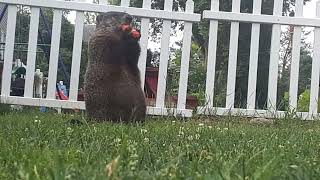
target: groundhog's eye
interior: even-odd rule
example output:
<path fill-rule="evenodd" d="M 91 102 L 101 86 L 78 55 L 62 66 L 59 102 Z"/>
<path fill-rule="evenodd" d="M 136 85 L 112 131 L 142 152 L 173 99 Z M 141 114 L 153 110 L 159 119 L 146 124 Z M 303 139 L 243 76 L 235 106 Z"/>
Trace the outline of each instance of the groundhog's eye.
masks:
<path fill-rule="evenodd" d="M 126 15 L 125 18 L 125 22 L 127 23 L 131 23 L 133 19 L 134 18 L 130 15 Z"/>
<path fill-rule="evenodd" d="M 99 14 L 96 18 L 96 23 L 99 24 L 100 24 L 101 20 L 102 20 L 102 16 L 100 15 Z"/>

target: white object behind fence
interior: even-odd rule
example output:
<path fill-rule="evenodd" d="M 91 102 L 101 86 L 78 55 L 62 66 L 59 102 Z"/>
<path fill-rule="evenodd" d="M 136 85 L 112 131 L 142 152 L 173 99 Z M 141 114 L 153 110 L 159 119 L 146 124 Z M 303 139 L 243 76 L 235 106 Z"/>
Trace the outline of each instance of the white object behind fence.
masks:
<path fill-rule="evenodd" d="M 188 0 L 186 4 L 186 12 L 173 12 L 172 9 L 173 0 L 165 0 L 165 10 L 151 10 L 151 0 L 143 0 L 143 8 L 139 8 L 129 7 L 130 0 L 121 0 L 121 6 L 103 5 L 79 2 L 69 2 L 53 0 L 0 0 L 0 3 L 5 3 L 9 5 L 8 10 L 8 19 L 5 58 L 1 95 L 1 103 L 51 107 L 62 108 L 85 109 L 85 104 L 81 101 L 77 101 L 79 80 L 84 18 L 84 12 L 106 12 L 111 11 L 126 12 L 134 16 L 141 18 L 141 33 L 142 37 L 140 41 L 141 47 L 141 54 L 139 64 L 142 80 L 142 88 L 144 85 L 144 80 L 146 65 L 149 26 L 150 18 L 164 19 L 160 63 L 159 82 L 156 107 L 148 107 L 148 114 L 161 115 L 167 115 L 168 113 L 179 114 L 183 116 L 192 116 L 192 110 L 186 109 L 187 79 L 189 68 L 188 64 L 190 52 L 192 31 L 192 23 L 201 21 L 201 15 L 193 13 L 194 4 L 192 0 Z M 28 49 L 27 76 L 26 89 L 24 97 L 16 97 L 10 96 L 10 81 L 11 77 L 15 32 L 17 9 L 17 4 L 31 7 L 31 19 Z M 39 12 L 40 8 L 51 8 L 54 10 L 49 68 L 47 94 L 45 99 L 32 97 L 33 91 L 35 65 L 37 41 L 37 34 L 39 26 Z M 57 100 L 55 95 L 56 91 L 57 72 L 60 43 L 62 16 L 63 10 L 72 10 L 76 11 L 75 29 L 72 62 L 70 84 L 70 96 L 69 100 Z M 182 67 L 178 100 L 178 108 L 166 108 L 164 103 L 165 97 L 167 68 L 169 57 L 169 46 L 171 23 L 173 21 L 184 21 L 185 25 L 183 41 L 182 58 L 183 63 Z M 39 88 L 36 93 L 39 93 Z"/>

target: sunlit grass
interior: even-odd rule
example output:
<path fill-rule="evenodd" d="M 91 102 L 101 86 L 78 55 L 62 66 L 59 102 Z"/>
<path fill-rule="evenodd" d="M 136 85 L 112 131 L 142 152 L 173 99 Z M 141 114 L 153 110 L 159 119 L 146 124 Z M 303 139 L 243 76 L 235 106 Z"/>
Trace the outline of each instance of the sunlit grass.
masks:
<path fill-rule="evenodd" d="M 0 115 L 0 179 L 105 179 L 109 177 L 115 179 L 213 179 L 317 179 L 320 175 L 320 124 L 316 122 L 310 122 L 287 120 L 278 121 L 273 125 L 260 126 L 252 125 L 244 119 L 227 117 L 218 119 L 198 118 L 185 121 L 163 117 L 151 118 L 144 124 L 138 124 L 130 125 L 106 123 L 99 124 L 93 123 L 85 123 L 81 125 L 73 125 L 69 123 L 69 119 L 76 118 L 81 119 L 81 116 L 65 115 L 60 115 L 53 113 L 25 112 L 21 113 L 11 113 Z"/>

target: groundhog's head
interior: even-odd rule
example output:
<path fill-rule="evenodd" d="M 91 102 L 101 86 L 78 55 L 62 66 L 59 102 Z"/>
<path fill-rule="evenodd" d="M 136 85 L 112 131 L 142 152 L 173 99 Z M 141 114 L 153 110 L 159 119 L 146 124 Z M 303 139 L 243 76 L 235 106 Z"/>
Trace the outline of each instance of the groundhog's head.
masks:
<path fill-rule="evenodd" d="M 102 13 L 97 16 L 96 21 L 96 27 L 99 28 L 113 27 L 117 27 L 123 24 L 127 24 L 129 25 L 132 23 L 133 17 L 130 15 L 126 13 L 120 12 L 109 12 L 105 13 Z"/>
<path fill-rule="evenodd" d="M 121 12 L 108 12 L 106 13 L 101 13 L 101 14 L 97 16 L 96 23 L 96 28 L 98 29 L 102 28 L 103 29 L 111 29 L 114 31 L 121 31 L 126 32 L 131 35 L 131 37 L 135 39 L 139 39 L 140 38 L 140 34 L 136 29 L 132 27 L 132 23 L 133 17 L 127 13 Z"/>

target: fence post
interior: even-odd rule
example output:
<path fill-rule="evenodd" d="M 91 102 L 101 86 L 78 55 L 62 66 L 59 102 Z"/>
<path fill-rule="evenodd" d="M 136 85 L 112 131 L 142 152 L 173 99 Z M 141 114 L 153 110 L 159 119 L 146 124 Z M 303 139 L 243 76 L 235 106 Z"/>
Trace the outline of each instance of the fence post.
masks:
<path fill-rule="evenodd" d="M 2 79 L 1 96 L 7 97 L 10 95 L 11 83 L 11 77 L 13 58 L 14 52 L 15 34 L 16 24 L 17 10 L 17 6 L 15 5 L 9 5 L 8 8 L 8 19 L 7 24 L 6 39 L 6 43 L 5 47 L 6 49 L 4 54 L 4 58 L 3 73 Z"/>
<path fill-rule="evenodd" d="M 140 71 L 141 81 L 141 86 L 143 90 L 144 88 L 145 83 L 146 65 L 147 53 L 148 43 L 149 31 L 149 27 L 150 19 L 148 18 L 141 18 L 141 37 L 140 41 L 141 51 L 139 59 L 138 66 Z M 143 0 L 143 3 L 142 8 L 149 9 L 151 9 L 151 0 Z"/>
<path fill-rule="evenodd" d="M 294 29 L 293 39 L 292 46 L 292 57 L 291 68 L 290 79 L 289 98 L 289 107 L 291 111 L 296 110 L 297 106 L 298 85 L 299 77 L 299 68 L 300 58 L 301 38 L 302 28 L 299 26 L 295 26 Z M 296 0 L 295 9 L 295 16 L 298 17 L 302 17 L 303 15 L 303 0 Z"/>
<path fill-rule="evenodd" d="M 252 24 L 251 41 L 250 54 L 249 75 L 248 83 L 247 102 L 247 109 L 255 109 L 256 95 L 257 74 L 258 66 L 259 51 L 260 33 L 260 24 L 254 23 Z M 253 14 L 255 15 L 259 15 L 261 14 L 261 10 L 262 0 L 254 0 L 253 9 Z"/>
<path fill-rule="evenodd" d="M 208 49 L 207 64 L 206 86 L 206 107 L 209 108 L 213 107 L 214 90 L 215 78 L 216 57 L 217 47 L 218 24 L 218 20 L 210 20 L 209 31 Z M 219 11 L 219 0 L 211 0 L 211 11 Z"/>
<path fill-rule="evenodd" d="M 79 84 L 79 79 L 81 62 L 82 42 L 83 38 L 84 18 L 85 20 L 84 12 L 81 12 L 77 11 L 76 14 L 75 24 L 74 39 L 73 47 L 72 62 L 71 72 L 70 83 L 70 88 L 69 99 L 72 101 L 77 101 Z"/>
<path fill-rule="evenodd" d="M 167 79 L 167 70 L 170 52 L 169 53 L 169 48 L 171 29 L 171 20 L 164 20 L 163 23 L 162 35 L 161 46 L 160 61 L 159 70 L 158 83 L 156 101 L 156 107 L 160 108 L 164 108 L 165 104 L 166 81 Z M 172 11 L 173 1 L 174 0 L 165 0 L 164 9 L 166 11 Z"/>
<path fill-rule="evenodd" d="M 61 29 L 62 17 L 62 10 L 58 9 L 54 10 L 53 20 L 52 31 L 51 48 L 50 52 L 49 71 L 48 76 L 47 95 L 47 99 L 56 99 L 55 97 L 56 89 L 57 77 L 58 63 L 60 44 Z"/>
<path fill-rule="evenodd" d="M 236 83 L 237 60 L 238 48 L 239 28 L 239 22 L 231 22 L 230 39 L 229 55 L 228 68 L 227 84 L 226 103 L 226 108 L 230 109 L 234 108 L 235 91 Z M 241 0 L 233 0 L 232 3 L 232 12 L 239 13 L 240 13 L 240 8 Z"/>
<path fill-rule="evenodd" d="M 319 69 L 320 65 L 320 40 L 319 42 L 320 36 L 320 28 L 315 28 L 314 33 L 314 47 L 312 65 L 311 85 L 310 95 L 310 99 L 309 114 L 311 116 L 316 115 L 318 112 L 318 104 L 319 94 L 318 96 L 319 90 L 319 77 L 320 73 Z M 319 18 L 320 18 L 320 1 L 318 0 L 317 2 L 316 13 L 316 17 Z"/>
<path fill-rule="evenodd" d="M 35 70 L 37 45 L 38 35 L 39 20 L 40 14 L 40 8 L 36 7 L 31 7 L 31 15 L 30 26 L 29 35 L 28 54 L 27 60 L 26 75 L 25 86 L 24 97 L 29 97 L 30 99 L 33 95 L 34 72 Z"/>
<path fill-rule="evenodd" d="M 104 5 L 108 5 L 108 0 L 99 0 L 99 4 Z"/>
<path fill-rule="evenodd" d="M 268 100 L 267 102 L 268 110 L 272 111 L 276 111 L 277 107 L 277 90 L 278 74 L 279 54 L 280 46 L 281 26 L 280 24 L 274 24 L 272 28 L 272 36 L 271 41 L 270 58 L 269 73 L 268 94 Z M 278 0 L 274 1 L 274 10 L 273 15 L 280 16 L 282 16 L 283 2 L 283 0 Z"/>
<path fill-rule="evenodd" d="M 188 80 L 188 76 L 189 68 L 191 44 L 192 30 L 192 23 L 189 22 L 185 22 L 184 29 L 183 42 L 182 53 L 181 62 L 181 66 L 179 82 L 179 86 L 178 97 L 177 108 L 180 109 L 185 109 L 186 107 L 187 90 Z M 189 13 L 193 13 L 194 11 L 194 4 L 193 0 L 187 0 L 186 5 L 186 12 Z"/>
<path fill-rule="evenodd" d="M 129 7 L 130 5 L 130 0 L 121 0 L 121 4 L 120 5 L 124 7 Z"/>

